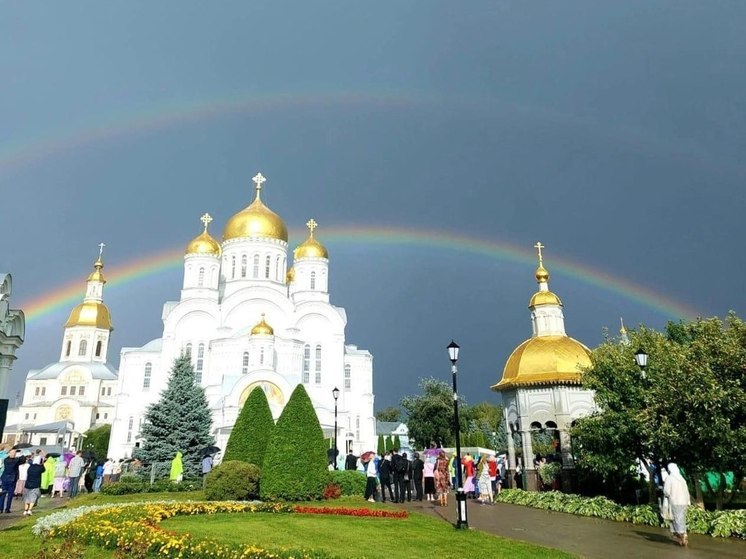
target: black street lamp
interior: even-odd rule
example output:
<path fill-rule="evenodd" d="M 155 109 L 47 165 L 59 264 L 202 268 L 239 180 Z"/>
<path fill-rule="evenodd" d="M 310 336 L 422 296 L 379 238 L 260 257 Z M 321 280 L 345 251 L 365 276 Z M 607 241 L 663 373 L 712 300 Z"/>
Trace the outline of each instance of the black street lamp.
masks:
<path fill-rule="evenodd" d="M 332 392 L 334 399 L 334 469 L 337 470 L 338 468 L 338 463 L 337 456 L 338 458 L 337 437 L 337 414 L 338 410 L 337 403 L 339 395 L 339 389 L 335 387 Z"/>
<path fill-rule="evenodd" d="M 634 355 L 635 361 L 641 371 L 641 375 L 643 379 L 646 379 L 646 373 L 645 368 L 646 370 L 648 359 L 648 354 L 642 349 L 638 349 Z"/>
<path fill-rule="evenodd" d="M 460 430 L 458 396 L 457 387 L 457 363 L 460 347 L 452 340 L 447 347 L 449 358 L 452 364 L 451 370 L 452 375 L 454 410 L 456 451 L 456 460 L 457 488 L 456 500 L 457 508 L 457 516 L 456 529 L 468 529 L 466 502 L 466 497 L 463 487 L 463 477 L 461 461 Z"/>

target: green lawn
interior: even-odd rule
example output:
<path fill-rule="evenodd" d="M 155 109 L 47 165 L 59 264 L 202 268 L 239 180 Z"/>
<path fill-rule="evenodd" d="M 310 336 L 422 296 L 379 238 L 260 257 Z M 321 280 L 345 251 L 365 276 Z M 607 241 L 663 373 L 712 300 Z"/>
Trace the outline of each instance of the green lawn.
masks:
<path fill-rule="evenodd" d="M 223 543 L 252 544 L 271 550 L 281 548 L 322 550 L 340 557 L 367 558 L 415 557 L 423 554 L 436 556 L 440 559 L 494 559 L 498 558 L 515 559 L 539 558 L 544 559 L 569 559 L 573 555 L 530 544 L 497 537 L 473 530 L 459 531 L 443 521 L 413 512 L 408 519 L 361 518 L 302 514 L 283 515 L 259 513 L 253 514 L 226 513 L 213 515 L 175 517 L 162 522 L 160 527 L 177 532 L 185 532 L 197 537 L 215 539 Z"/>

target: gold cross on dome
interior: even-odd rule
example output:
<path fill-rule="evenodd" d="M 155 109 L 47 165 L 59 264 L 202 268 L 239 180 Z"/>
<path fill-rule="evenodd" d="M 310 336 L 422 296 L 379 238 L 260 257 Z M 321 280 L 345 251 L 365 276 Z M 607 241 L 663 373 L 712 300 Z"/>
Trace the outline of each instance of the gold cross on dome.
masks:
<path fill-rule="evenodd" d="M 209 213 L 205 213 L 200 219 L 204 225 L 204 228 L 206 232 L 208 227 L 208 226 L 213 220 Z"/>
<path fill-rule="evenodd" d="M 539 265 L 542 266 L 543 264 L 543 260 L 542 249 L 546 247 L 540 242 L 537 242 L 533 247 L 537 249 L 539 261 Z"/>
<path fill-rule="evenodd" d="M 306 225 L 310 232 L 311 236 L 312 236 L 315 229 L 318 225 L 312 217 L 306 224 Z"/>
<path fill-rule="evenodd" d="M 98 245 L 99 249 L 99 260 L 103 259 L 102 258 L 103 250 L 106 245 L 102 242 Z"/>
<path fill-rule="evenodd" d="M 262 185 L 265 181 L 266 183 L 266 179 L 260 172 L 252 178 L 253 182 L 255 182 L 256 186 L 256 190 L 259 191 L 262 189 Z"/>

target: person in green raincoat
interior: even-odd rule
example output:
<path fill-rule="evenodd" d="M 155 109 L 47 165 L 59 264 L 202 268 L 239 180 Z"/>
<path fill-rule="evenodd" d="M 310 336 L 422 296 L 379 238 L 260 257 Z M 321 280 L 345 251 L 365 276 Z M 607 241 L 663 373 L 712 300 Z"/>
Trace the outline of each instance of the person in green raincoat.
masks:
<path fill-rule="evenodd" d="M 179 450 L 175 456 L 171 463 L 170 476 L 170 480 L 174 482 L 178 482 L 182 481 L 183 475 L 183 471 L 182 454 Z"/>
<path fill-rule="evenodd" d="M 48 457 L 44 463 L 44 472 L 42 473 L 41 486 L 41 491 L 46 493 L 53 484 L 55 475 L 55 469 L 57 462 L 61 458 L 52 457 Z"/>

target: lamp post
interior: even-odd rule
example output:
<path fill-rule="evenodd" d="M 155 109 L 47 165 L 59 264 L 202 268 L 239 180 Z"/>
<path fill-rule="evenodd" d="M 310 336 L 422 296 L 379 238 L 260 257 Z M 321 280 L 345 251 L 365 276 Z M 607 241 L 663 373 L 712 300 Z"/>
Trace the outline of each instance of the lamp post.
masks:
<path fill-rule="evenodd" d="M 646 370 L 648 359 L 648 354 L 642 349 L 638 349 L 634 355 L 635 361 L 641 371 L 641 375 L 643 379 L 646 379 Z"/>
<path fill-rule="evenodd" d="M 334 469 L 337 470 L 338 468 L 338 462 L 337 458 L 338 453 L 337 442 L 337 416 L 338 408 L 337 404 L 339 395 L 339 389 L 335 387 L 332 391 L 333 396 L 334 400 Z"/>
<path fill-rule="evenodd" d="M 456 451 L 457 495 L 456 493 L 457 515 L 456 529 L 468 529 L 466 502 L 466 497 L 463 487 L 463 477 L 461 461 L 460 431 L 459 414 L 459 408 L 457 386 L 457 363 L 460 347 L 452 340 L 447 348 L 451 365 L 453 391 Z"/>

